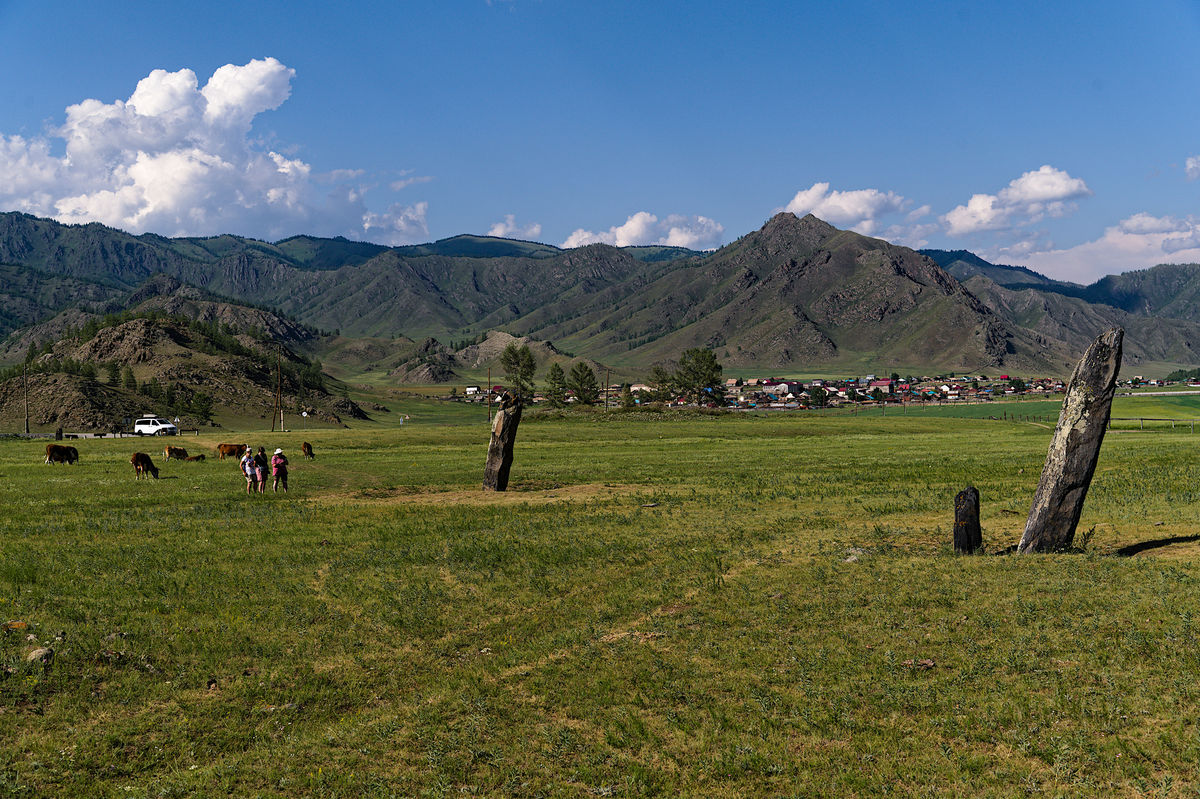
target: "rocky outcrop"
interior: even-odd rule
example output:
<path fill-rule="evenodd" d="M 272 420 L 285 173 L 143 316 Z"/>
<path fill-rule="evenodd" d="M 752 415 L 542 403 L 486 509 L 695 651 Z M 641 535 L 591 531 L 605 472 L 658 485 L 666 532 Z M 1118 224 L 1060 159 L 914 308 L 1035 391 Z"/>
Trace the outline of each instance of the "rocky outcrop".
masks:
<path fill-rule="evenodd" d="M 31 373 L 28 377 L 28 404 L 31 429 L 60 428 L 70 431 L 90 431 L 107 432 L 122 429 L 124 419 L 134 417 L 144 412 L 145 401 L 132 394 L 72 375 Z M 25 389 L 21 376 L 0 382 L 0 428 L 7 430 L 22 430 L 24 421 Z"/>

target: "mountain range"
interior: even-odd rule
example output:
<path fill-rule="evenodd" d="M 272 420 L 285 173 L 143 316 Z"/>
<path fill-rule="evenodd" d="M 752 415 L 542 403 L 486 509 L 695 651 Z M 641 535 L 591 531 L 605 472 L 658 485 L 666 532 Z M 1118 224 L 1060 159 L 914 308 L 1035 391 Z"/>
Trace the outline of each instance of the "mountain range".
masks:
<path fill-rule="evenodd" d="M 1126 328 L 1126 362 L 1175 366 L 1200 364 L 1200 264 L 1167 265 L 1105 278 L 1089 286 L 1056 281 L 1022 267 L 996 265 L 965 251 L 914 250 L 836 228 L 815 217 L 780 213 L 737 241 L 710 253 L 663 246 L 621 248 L 598 244 L 566 250 L 539 243 L 466 235 L 403 248 L 303 235 L 272 243 L 232 236 L 181 238 L 129 234 L 97 224 L 73 226 L 14 212 L 0 214 L 0 335 L 10 335 L 0 354 L 8 362 L 87 318 L 155 303 L 165 313 L 244 324 L 329 364 L 343 358 L 387 368 L 399 379 L 436 380 L 482 366 L 479 356 L 461 354 L 494 330 L 544 343 L 546 358 L 586 357 L 631 374 L 677 357 L 687 347 L 710 347 L 728 367 L 774 371 L 867 371 L 916 370 L 1065 373 L 1092 337 L 1113 324 Z"/>

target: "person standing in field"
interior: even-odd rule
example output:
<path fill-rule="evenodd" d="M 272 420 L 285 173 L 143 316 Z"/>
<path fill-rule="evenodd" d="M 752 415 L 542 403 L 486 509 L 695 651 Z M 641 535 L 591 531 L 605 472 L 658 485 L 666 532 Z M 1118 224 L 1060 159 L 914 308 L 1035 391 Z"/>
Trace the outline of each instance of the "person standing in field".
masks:
<path fill-rule="evenodd" d="M 274 478 L 273 491 L 277 492 L 281 483 L 285 494 L 288 490 L 287 481 L 287 473 L 288 461 L 281 448 L 277 448 L 274 453 L 271 459 L 271 465 Z"/>
<path fill-rule="evenodd" d="M 269 465 L 269 460 L 264 447 L 260 446 L 253 459 L 255 464 L 257 484 L 259 493 L 265 493 L 265 486 L 267 478 Z"/>
<path fill-rule="evenodd" d="M 254 457 L 250 446 L 246 445 L 241 459 L 239 465 L 246 478 L 246 494 L 250 495 L 256 492 L 258 487 L 258 475 Z"/>

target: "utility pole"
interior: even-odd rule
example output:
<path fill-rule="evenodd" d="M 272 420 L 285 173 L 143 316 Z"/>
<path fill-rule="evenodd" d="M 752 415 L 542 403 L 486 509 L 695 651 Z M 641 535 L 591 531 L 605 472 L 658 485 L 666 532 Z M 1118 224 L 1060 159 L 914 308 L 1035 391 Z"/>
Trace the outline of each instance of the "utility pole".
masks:
<path fill-rule="evenodd" d="M 27 373 L 28 361 L 23 364 L 23 377 L 24 399 L 24 431 L 25 435 L 29 435 L 29 418 L 28 395 L 28 390 Z"/>
<path fill-rule="evenodd" d="M 272 425 L 271 432 L 275 432 L 276 428 L 276 424 L 278 417 L 278 396 L 277 392 L 273 392 L 272 421 Z M 277 366 L 279 356 L 277 351 Z"/>
<path fill-rule="evenodd" d="M 282 386 L 281 357 L 282 345 L 279 345 L 280 349 L 277 353 L 277 377 L 276 404 L 280 428 L 281 433 L 284 429 L 284 412 L 282 402 Z"/>
<path fill-rule="evenodd" d="M 609 406 L 609 396 L 611 392 L 611 367 L 606 367 L 605 388 L 605 396 L 604 409 L 606 413 Z"/>
<path fill-rule="evenodd" d="M 281 384 L 281 345 L 276 341 L 277 349 L 277 384 L 273 399 L 272 426 L 271 431 L 276 432 L 276 423 L 278 420 L 282 432 Z"/>
<path fill-rule="evenodd" d="M 491 408 L 492 398 L 491 399 L 492 388 L 491 367 L 488 368 L 487 384 L 485 391 L 485 403 L 487 406 L 487 415 L 489 427 L 491 426 Z"/>

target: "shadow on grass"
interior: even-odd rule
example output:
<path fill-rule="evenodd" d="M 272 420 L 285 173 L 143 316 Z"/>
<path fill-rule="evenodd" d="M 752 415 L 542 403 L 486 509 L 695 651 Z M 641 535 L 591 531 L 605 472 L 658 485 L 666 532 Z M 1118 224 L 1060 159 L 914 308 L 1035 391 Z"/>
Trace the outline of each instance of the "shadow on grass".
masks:
<path fill-rule="evenodd" d="M 1200 534 L 1180 536 L 1151 540 L 1129 545 L 1116 550 L 1114 554 L 1118 556 L 1125 557 L 1136 555 L 1142 552 L 1177 544 L 1188 543 L 1200 541 Z"/>

